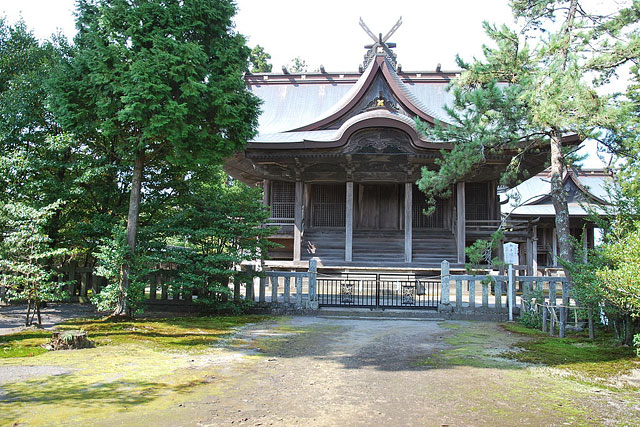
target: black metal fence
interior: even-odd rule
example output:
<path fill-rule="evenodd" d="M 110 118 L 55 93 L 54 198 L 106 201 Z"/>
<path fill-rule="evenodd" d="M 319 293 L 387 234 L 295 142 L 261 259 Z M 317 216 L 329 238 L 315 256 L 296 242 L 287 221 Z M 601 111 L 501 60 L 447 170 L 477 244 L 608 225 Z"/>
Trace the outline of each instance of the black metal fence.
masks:
<path fill-rule="evenodd" d="M 338 276 L 318 276 L 317 282 L 318 290 L 318 301 L 320 306 L 380 308 L 388 308 L 437 309 L 439 300 L 440 281 L 408 275 L 379 274 L 363 273 L 351 273 Z"/>

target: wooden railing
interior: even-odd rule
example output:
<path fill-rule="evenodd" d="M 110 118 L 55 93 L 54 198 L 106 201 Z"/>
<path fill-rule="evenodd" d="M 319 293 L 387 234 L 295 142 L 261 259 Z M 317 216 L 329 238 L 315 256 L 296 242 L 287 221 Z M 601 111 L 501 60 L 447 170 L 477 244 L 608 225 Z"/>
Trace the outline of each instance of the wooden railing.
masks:
<path fill-rule="evenodd" d="M 269 217 L 264 224 L 266 226 L 276 226 L 293 225 L 295 220 L 294 218 L 287 218 Z"/>
<path fill-rule="evenodd" d="M 503 224 L 501 220 L 497 219 L 498 220 L 466 220 L 465 225 L 466 231 L 486 233 L 494 233 L 501 225 L 504 232 L 527 232 L 529 224 L 525 221 L 509 221 Z"/>

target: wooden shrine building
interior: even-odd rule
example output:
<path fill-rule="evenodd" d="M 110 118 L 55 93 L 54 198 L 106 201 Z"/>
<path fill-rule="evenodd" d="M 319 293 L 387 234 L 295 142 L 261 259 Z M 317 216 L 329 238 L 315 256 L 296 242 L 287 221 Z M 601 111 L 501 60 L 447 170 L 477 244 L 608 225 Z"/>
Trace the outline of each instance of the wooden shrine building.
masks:
<path fill-rule="evenodd" d="M 322 68 L 316 73 L 291 73 L 283 67 L 283 73 L 246 74 L 247 87 L 263 101 L 258 134 L 241 152 L 227 162 L 225 168 L 230 175 L 252 185 L 263 185 L 266 204 L 271 208 L 271 223 L 279 226 L 279 232 L 272 238 L 283 246 L 270 252 L 270 258 L 291 266 L 303 266 L 308 258 L 317 257 L 321 266 L 341 266 L 437 268 L 444 259 L 460 267 L 465 261 L 464 247 L 479 238 L 487 238 L 499 225 L 501 216 L 497 185 L 500 174 L 510 161 L 510 156 L 490 156 L 486 164 L 473 175 L 455 185 L 451 199 L 439 200 L 434 215 L 424 216 L 425 200 L 415 183 L 420 178 L 421 168 L 434 168 L 441 151 L 452 148 L 446 142 L 429 140 L 416 129 L 416 118 L 432 125 L 438 120 L 445 123 L 451 120 L 442 107 L 453 100 L 446 88 L 456 73 L 439 70 L 414 72 L 402 71 L 392 50 L 395 45 L 386 41 L 392 32 L 384 38 L 371 35 L 375 42 L 369 47 L 359 72 L 330 73 Z M 524 158 L 527 168 L 534 174 L 542 170 L 546 153 Z"/>

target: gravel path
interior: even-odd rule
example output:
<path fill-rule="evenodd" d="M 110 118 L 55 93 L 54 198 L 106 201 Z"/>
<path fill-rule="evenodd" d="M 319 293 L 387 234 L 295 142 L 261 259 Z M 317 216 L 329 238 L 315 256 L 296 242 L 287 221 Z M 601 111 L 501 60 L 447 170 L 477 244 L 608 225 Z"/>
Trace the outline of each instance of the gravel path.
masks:
<path fill-rule="evenodd" d="M 225 426 L 230 425 L 381 426 L 528 425 L 620 425 L 625 420 L 640 416 L 640 393 L 634 393 L 630 400 L 619 399 L 601 389 L 585 386 L 515 362 L 494 357 L 522 338 L 504 331 L 495 323 L 467 322 L 439 322 L 423 320 L 335 319 L 295 317 L 280 337 L 275 330 L 260 325 L 244 332 L 241 347 L 251 349 L 251 340 L 265 355 L 248 367 L 231 363 L 219 373 L 215 392 L 201 399 L 179 399 L 174 407 L 164 413 L 144 418 L 147 425 Z M 302 332 L 287 334 L 288 329 Z"/>

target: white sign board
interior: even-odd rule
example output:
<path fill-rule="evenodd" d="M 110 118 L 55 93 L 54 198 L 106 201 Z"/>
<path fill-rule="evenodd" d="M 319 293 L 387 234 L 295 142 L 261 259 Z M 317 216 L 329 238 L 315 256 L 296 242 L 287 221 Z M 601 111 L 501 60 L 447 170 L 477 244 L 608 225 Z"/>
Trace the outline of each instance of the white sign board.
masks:
<path fill-rule="evenodd" d="M 507 264 L 517 265 L 519 262 L 518 244 L 512 242 L 508 242 L 504 244 L 504 262 Z"/>

